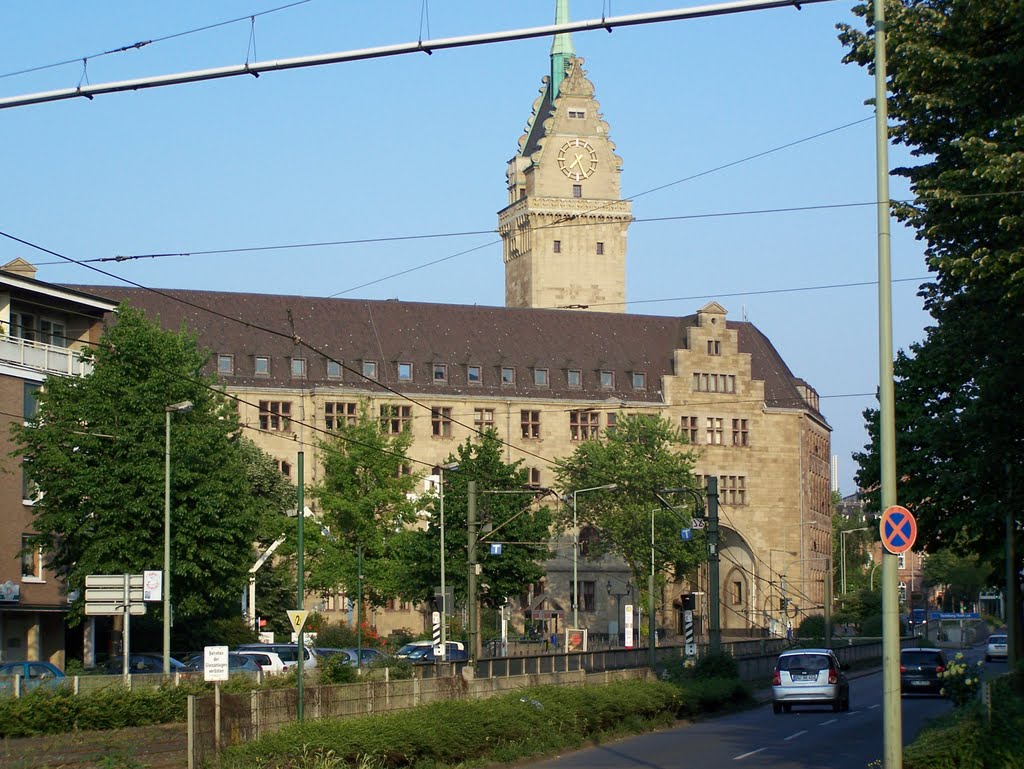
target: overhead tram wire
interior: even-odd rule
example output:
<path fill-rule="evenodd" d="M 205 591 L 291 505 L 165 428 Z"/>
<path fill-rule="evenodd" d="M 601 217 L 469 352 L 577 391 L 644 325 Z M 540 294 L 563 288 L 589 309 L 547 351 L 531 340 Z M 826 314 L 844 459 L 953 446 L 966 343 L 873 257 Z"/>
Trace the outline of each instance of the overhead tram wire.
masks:
<path fill-rule="evenodd" d="M 368 376 L 336 359 L 296 335 L 274 329 L 252 322 L 243 320 L 155 288 L 154 289 L 86 263 L 84 267 L 105 276 L 159 296 L 169 300 L 264 333 L 292 341 L 313 353 L 339 365 L 341 369 L 357 376 L 373 385 L 382 389 L 431 413 L 434 409 L 385 383 Z M 1 230 L 0 236 L 75 264 L 74 260 L 50 249 L 17 237 Z M 548 464 L 556 464 L 552 460 L 499 438 L 501 445 L 518 452 L 538 459 Z M 462 422 L 452 422 L 475 433 L 482 436 L 483 432 Z"/>
<path fill-rule="evenodd" d="M 250 20 L 312 2 L 312 0 L 297 0 L 286 5 L 253 13 L 240 17 L 210 24 L 176 33 L 169 34 L 164 36 L 139 41 L 89 55 L 76 57 L 71 59 L 0 74 L 0 79 L 12 77 L 72 64 L 79 64 L 109 55 L 136 50 L 169 40 L 232 24 Z"/>
<path fill-rule="evenodd" d="M 0 109 L 85 97 L 90 99 L 103 94 L 131 91 L 241 76 L 256 76 L 269 72 L 420 53 L 432 54 L 436 51 L 537 38 L 545 38 L 562 33 L 604 30 L 610 32 L 615 28 L 728 15 L 748 11 L 800 7 L 792 0 L 735 0 L 726 3 L 557 24 L 492 33 L 421 41 L 349 51 L 250 63 L 108 83 L 80 85 L 76 87 L 0 99 Z M 828 0 L 800 0 L 800 5 L 832 1 Z"/>

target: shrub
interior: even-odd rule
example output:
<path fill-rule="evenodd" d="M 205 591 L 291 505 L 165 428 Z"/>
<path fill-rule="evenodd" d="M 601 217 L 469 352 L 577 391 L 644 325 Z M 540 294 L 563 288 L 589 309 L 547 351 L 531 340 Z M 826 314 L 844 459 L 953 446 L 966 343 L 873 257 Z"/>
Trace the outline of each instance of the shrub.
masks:
<path fill-rule="evenodd" d="M 825 621 L 823 616 L 819 615 L 805 617 L 799 625 L 797 633 L 801 639 L 814 638 L 824 638 L 825 634 Z"/>
<path fill-rule="evenodd" d="M 346 656 L 342 654 L 336 654 L 325 657 L 321 657 L 317 666 L 318 682 L 322 684 L 343 684 L 358 682 L 358 671 L 355 665 L 349 664 Z"/>
<path fill-rule="evenodd" d="M 942 688 L 941 693 L 949 697 L 955 706 L 961 707 L 977 699 L 977 695 L 981 684 L 982 663 L 980 660 L 974 668 L 965 662 L 963 653 L 958 652 L 943 672 L 939 674 L 942 681 Z"/>
<path fill-rule="evenodd" d="M 700 679 L 739 679 L 739 671 L 736 661 L 729 652 L 724 651 L 716 654 L 706 654 L 697 660 L 694 670 L 695 678 Z"/>
<path fill-rule="evenodd" d="M 359 643 L 360 639 L 356 627 L 344 621 L 332 624 L 325 619 L 317 631 L 316 646 L 332 648 L 355 648 Z M 362 631 L 361 644 L 363 648 L 379 648 L 381 644 L 380 639 L 374 630 L 364 621 L 362 625 Z"/>

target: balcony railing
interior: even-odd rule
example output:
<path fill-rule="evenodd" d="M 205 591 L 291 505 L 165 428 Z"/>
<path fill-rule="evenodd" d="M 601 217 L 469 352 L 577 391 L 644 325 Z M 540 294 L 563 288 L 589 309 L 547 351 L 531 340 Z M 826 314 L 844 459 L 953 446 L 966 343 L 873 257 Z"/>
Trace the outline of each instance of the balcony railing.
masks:
<path fill-rule="evenodd" d="M 5 335 L 0 337 L 0 360 L 20 365 L 29 368 L 50 373 L 74 376 L 83 376 L 92 372 L 92 364 L 84 361 L 79 351 L 15 337 Z"/>

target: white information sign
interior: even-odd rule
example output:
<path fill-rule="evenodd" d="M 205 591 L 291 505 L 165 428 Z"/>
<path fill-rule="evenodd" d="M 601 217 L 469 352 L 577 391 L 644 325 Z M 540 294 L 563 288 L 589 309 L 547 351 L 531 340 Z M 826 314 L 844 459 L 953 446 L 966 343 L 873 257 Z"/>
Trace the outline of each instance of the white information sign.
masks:
<path fill-rule="evenodd" d="M 158 570 L 145 570 L 143 576 L 143 600 L 147 602 L 158 602 L 162 600 L 162 571 Z"/>
<path fill-rule="evenodd" d="M 634 648 L 633 629 L 633 604 L 626 604 L 624 608 L 624 643 L 626 648 Z"/>
<path fill-rule="evenodd" d="M 208 682 L 228 681 L 228 654 L 229 650 L 228 646 L 206 646 L 204 649 L 204 680 Z"/>

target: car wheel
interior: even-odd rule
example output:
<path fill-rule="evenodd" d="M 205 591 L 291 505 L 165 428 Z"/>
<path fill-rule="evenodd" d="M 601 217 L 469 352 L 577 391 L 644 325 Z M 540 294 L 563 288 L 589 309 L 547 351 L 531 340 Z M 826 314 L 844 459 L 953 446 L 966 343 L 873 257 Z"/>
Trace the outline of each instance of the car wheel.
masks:
<path fill-rule="evenodd" d="M 986 654 L 985 657 L 985 662 L 989 662 L 991 661 L 991 657 L 990 656 Z"/>
<path fill-rule="evenodd" d="M 832 702 L 832 712 L 840 712 L 842 709 L 842 698 L 838 698 Z"/>
<path fill-rule="evenodd" d="M 790 713 L 792 710 L 792 705 L 790 704 L 783 704 L 783 709 L 785 713 Z"/>
<path fill-rule="evenodd" d="M 773 713 L 778 714 L 782 713 L 782 707 L 781 703 L 773 702 L 772 706 L 773 710 Z"/>
<path fill-rule="evenodd" d="M 850 700 L 848 694 L 843 701 L 843 708 L 842 708 L 844 712 L 848 712 L 850 709 Z"/>

